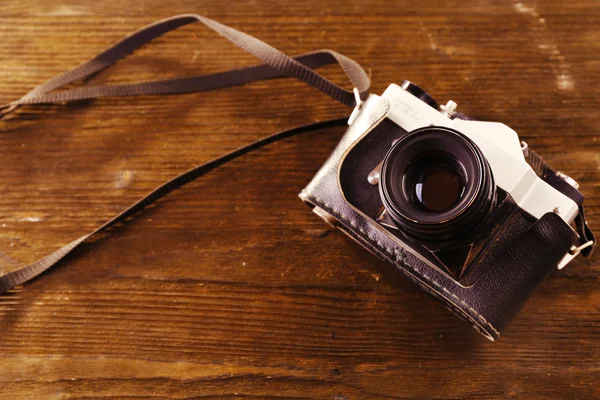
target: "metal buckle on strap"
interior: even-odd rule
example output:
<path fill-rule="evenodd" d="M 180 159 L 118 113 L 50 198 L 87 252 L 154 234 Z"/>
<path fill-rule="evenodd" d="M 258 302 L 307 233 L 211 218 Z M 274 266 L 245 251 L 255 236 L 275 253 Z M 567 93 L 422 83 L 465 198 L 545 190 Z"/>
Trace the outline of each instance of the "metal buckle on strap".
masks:
<path fill-rule="evenodd" d="M 360 96 L 360 92 L 359 92 L 358 88 L 354 87 L 353 89 L 356 105 L 351 114 L 348 120 L 348 125 L 352 124 L 356 118 L 364 103 Z"/>
<path fill-rule="evenodd" d="M 572 246 L 570 250 L 568 252 L 559 263 L 558 265 L 558 269 L 561 270 L 569 263 L 581 253 L 581 251 L 593 245 L 594 243 L 595 242 L 590 240 L 578 246 Z"/>
<path fill-rule="evenodd" d="M 573 256 L 574 257 L 578 255 L 583 250 L 593 245 L 594 243 L 595 242 L 591 240 L 579 246 L 572 246 L 570 250 L 569 249 L 569 254 Z"/>

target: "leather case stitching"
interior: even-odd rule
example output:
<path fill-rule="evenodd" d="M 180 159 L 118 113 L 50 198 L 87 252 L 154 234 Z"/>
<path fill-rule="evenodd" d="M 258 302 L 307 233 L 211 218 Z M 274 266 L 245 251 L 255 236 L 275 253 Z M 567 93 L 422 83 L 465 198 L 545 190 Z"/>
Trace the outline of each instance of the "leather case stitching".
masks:
<path fill-rule="evenodd" d="M 338 217 L 362 234 L 364 239 L 377 248 L 383 250 L 391 257 L 407 269 L 407 272 L 423 279 L 429 283 L 442 290 L 465 307 L 472 313 L 471 317 L 476 317 L 479 321 L 487 326 L 500 338 L 500 332 L 470 305 L 442 286 L 436 281 L 428 275 L 420 273 L 411 266 L 405 262 L 405 251 L 401 248 L 399 250 L 384 246 L 382 242 L 372 237 L 367 231 L 360 227 L 346 215 L 341 211 L 319 198 L 305 192 L 311 200 L 326 207 Z M 438 292 L 440 296 L 445 299 L 442 294 Z"/>

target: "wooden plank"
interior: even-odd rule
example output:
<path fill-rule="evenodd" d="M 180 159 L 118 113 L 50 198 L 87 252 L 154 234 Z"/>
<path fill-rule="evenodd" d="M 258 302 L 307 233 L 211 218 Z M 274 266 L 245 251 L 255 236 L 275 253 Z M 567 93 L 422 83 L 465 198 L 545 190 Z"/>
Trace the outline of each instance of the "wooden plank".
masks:
<path fill-rule="evenodd" d="M 0 299 L 0 399 L 88 398 L 473 399 L 599 399 L 600 363 L 600 264 L 596 259 L 579 259 L 547 280 L 497 344 L 486 340 L 392 270 L 312 215 L 296 196 L 332 150 L 344 129 L 317 131 L 270 146 L 234 162 L 164 199 L 159 205 L 79 251 L 50 273 Z M 600 7 L 596 1 L 481 2 L 477 1 L 364 2 L 198 1 L 88 1 L 6 1 L 0 4 L 0 102 L 13 100 L 37 84 L 79 63 L 143 24 L 175 14 L 195 11 L 250 33 L 291 54 L 331 47 L 359 61 L 372 74 L 373 92 L 380 93 L 390 83 L 409 79 L 428 89 L 437 99 L 455 99 L 462 111 L 477 118 L 506 122 L 549 162 L 581 182 L 592 227 L 600 226 L 600 89 L 598 71 Z M 0 251 L 22 262 L 30 262 L 91 229 L 164 180 L 188 168 L 279 129 L 346 114 L 348 110 L 298 82 L 283 79 L 203 94 L 101 100 L 67 106 L 26 107 L 19 111 L 22 120 L 0 123 L 0 150 Z M 200 26 L 188 26 L 168 35 L 90 80 L 93 84 L 215 72 L 256 62 Z M 342 72 L 331 66 L 323 70 L 336 82 L 344 83 Z M 3 261 L 0 270 L 13 268 Z"/>

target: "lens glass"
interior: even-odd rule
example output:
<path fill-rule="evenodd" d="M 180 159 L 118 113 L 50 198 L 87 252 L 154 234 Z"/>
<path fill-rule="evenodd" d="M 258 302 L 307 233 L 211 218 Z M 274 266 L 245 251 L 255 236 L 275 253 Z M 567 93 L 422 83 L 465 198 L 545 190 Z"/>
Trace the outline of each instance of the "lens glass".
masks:
<path fill-rule="evenodd" d="M 461 182 L 460 176 L 453 170 L 444 166 L 435 166 L 425 169 L 421 175 L 419 176 L 415 185 L 415 195 L 425 211 L 440 212 L 448 209 L 457 204 L 464 190 L 464 186 Z"/>
<path fill-rule="evenodd" d="M 456 205 L 462 197 L 465 191 L 466 180 L 464 169 L 456 160 L 447 153 L 433 152 L 421 156 L 409 164 L 405 177 L 405 189 L 412 204 L 423 211 L 428 212 L 437 213 L 445 211 Z"/>

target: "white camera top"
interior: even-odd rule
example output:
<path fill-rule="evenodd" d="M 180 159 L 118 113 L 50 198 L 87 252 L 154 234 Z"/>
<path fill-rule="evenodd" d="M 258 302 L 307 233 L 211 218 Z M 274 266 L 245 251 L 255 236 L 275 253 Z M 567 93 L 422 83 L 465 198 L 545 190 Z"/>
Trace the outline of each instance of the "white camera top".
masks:
<path fill-rule="evenodd" d="M 390 111 L 387 117 L 407 132 L 429 126 L 440 126 L 453 129 L 463 134 L 473 141 L 482 151 L 490 166 L 496 185 L 510 194 L 519 207 L 538 219 L 548 212 L 555 212 L 568 224 L 572 223 L 579 211 L 575 202 L 548 184 L 539 177 L 526 161 L 523 152 L 523 148 L 516 132 L 502 123 L 457 119 L 452 119 L 456 106 L 452 100 L 438 110 L 396 84 L 391 84 L 380 97 L 390 102 Z"/>

